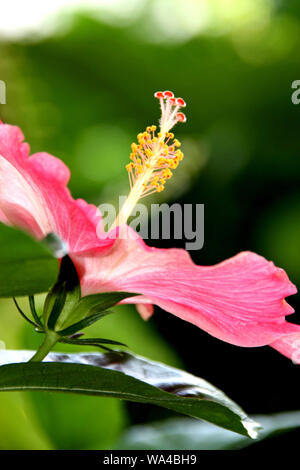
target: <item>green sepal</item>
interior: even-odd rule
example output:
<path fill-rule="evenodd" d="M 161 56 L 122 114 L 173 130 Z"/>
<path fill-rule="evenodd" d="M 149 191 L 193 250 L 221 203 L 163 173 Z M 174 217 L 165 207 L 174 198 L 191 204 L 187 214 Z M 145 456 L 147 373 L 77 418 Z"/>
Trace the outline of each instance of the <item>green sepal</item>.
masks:
<path fill-rule="evenodd" d="M 29 323 L 36 328 L 40 327 L 36 324 L 29 318 L 27 316 L 22 310 L 14 296 L 13 299 L 13 300 L 16 307 L 21 316 Z"/>
<path fill-rule="evenodd" d="M 139 295 L 135 293 L 119 292 L 113 292 L 103 293 L 81 297 L 80 281 L 75 267 L 70 257 L 66 255 L 61 260 L 59 275 L 57 281 L 47 296 L 44 305 L 43 317 L 44 326 L 36 311 L 33 296 L 29 298 L 31 311 L 37 327 L 43 329 L 46 335 L 54 333 L 60 338 L 59 342 L 67 342 L 71 344 L 95 346 L 110 350 L 102 344 L 112 344 L 120 346 L 125 346 L 124 344 L 112 340 L 90 339 L 84 340 L 70 337 L 91 325 L 108 314 L 110 313 L 109 308 L 117 304 L 126 298 Z"/>
<path fill-rule="evenodd" d="M 57 320 L 55 328 L 57 331 L 65 328 L 70 325 L 73 310 L 75 309 L 81 298 L 81 294 L 80 281 L 75 267 L 71 259 L 66 255 L 62 260 L 58 283 L 66 282 L 66 297 L 64 306 L 62 311 L 60 315 Z"/>
<path fill-rule="evenodd" d="M 65 327 L 70 326 L 77 323 L 93 314 L 93 313 L 105 311 L 110 308 L 114 306 L 126 298 L 138 295 L 134 293 L 120 292 L 110 292 L 106 293 L 103 293 L 85 296 L 86 297 L 81 298 L 73 310 L 70 314 L 67 320 Z"/>
<path fill-rule="evenodd" d="M 59 276 L 56 283 L 47 296 L 44 306 L 44 320 L 49 330 L 58 330 L 63 328 L 71 313 L 74 308 L 79 301 L 81 296 L 80 283 L 76 270 L 71 260 L 67 255 L 61 261 Z"/>
<path fill-rule="evenodd" d="M 91 325 L 97 321 L 101 318 L 112 312 L 108 311 L 104 311 L 102 312 L 98 312 L 90 315 L 86 318 L 78 322 L 63 330 L 57 331 L 58 335 L 63 337 L 72 335 L 85 328 L 86 328 Z"/>
<path fill-rule="evenodd" d="M 47 328 L 50 330 L 55 330 L 56 325 L 58 318 L 62 311 L 64 307 L 67 295 L 66 286 L 65 282 L 62 284 L 56 284 L 56 285 L 53 289 L 51 294 L 54 300 L 53 305 L 50 312 L 48 312 L 49 314 L 47 322 Z"/>
<path fill-rule="evenodd" d="M 42 322 L 36 310 L 34 296 L 29 296 L 29 303 L 31 312 L 34 319 L 37 325 L 43 330 L 44 327 Z"/>
<path fill-rule="evenodd" d="M 127 345 L 121 342 L 103 338 L 89 338 L 85 339 L 69 338 L 63 338 L 63 339 L 59 341 L 62 342 L 72 344 L 80 344 L 88 346 L 91 345 L 99 345 L 104 344 L 127 347 Z"/>
<path fill-rule="evenodd" d="M 115 351 L 108 347 L 103 345 L 115 345 L 122 346 L 126 347 L 126 345 L 122 343 L 116 341 L 99 338 L 79 339 L 78 340 L 74 339 L 62 338 L 64 339 L 59 340 L 59 342 L 68 344 L 93 347 L 101 348 L 101 349 L 112 352 L 116 352 Z M 120 354 L 122 354 L 121 351 Z"/>

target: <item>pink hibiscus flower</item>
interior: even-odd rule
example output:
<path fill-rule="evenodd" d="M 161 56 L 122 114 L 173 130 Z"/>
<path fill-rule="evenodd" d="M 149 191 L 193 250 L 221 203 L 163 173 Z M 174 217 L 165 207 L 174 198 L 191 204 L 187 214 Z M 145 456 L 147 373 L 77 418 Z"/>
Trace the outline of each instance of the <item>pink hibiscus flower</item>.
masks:
<path fill-rule="evenodd" d="M 137 304 L 138 310 L 145 319 L 153 314 L 153 304 L 201 328 L 213 336 L 232 344 L 249 347 L 268 345 L 300 364 L 300 326 L 285 321 L 285 317 L 295 311 L 286 301 L 285 297 L 296 293 L 296 289 L 284 271 L 257 254 L 249 252 L 241 253 L 214 266 L 196 266 L 184 249 L 159 249 L 150 247 L 128 226 L 126 239 L 108 236 L 104 233 L 101 222 L 101 215 L 98 209 L 82 200 L 74 200 L 66 187 L 71 173 L 62 161 L 46 153 L 38 153 L 29 157 L 29 146 L 23 142 L 23 135 L 19 128 L 0 123 L 0 219 L 3 223 L 20 227 L 39 240 L 53 231 L 67 243 L 70 256 L 78 271 L 83 296 L 100 292 L 123 291 L 141 294 L 123 301 Z M 176 99 L 171 92 L 160 92 L 155 95 L 160 101 L 162 116 L 159 133 L 155 134 L 156 126 L 152 126 L 138 136 L 139 143 L 132 146 L 131 163 L 127 165 L 132 189 L 112 228 L 116 232 L 124 225 L 138 199 L 155 191 L 162 191 L 166 181 L 183 157 L 179 142 L 170 131 L 176 122 L 185 120 L 185 115 L 178 109 L 186 104 L 181 98 Z"/>

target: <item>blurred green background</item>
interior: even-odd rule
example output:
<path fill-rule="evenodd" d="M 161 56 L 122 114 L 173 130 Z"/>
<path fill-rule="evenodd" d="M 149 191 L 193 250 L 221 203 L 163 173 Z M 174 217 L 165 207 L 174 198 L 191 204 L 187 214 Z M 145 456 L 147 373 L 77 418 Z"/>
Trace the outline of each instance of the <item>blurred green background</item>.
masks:
<path fill-rule="evenodd" d="M 187 101 L 187 123 L 176 128 L 176 136 L 182 141 L 185 158 L 159 201 L 205 204 L 205 243 L 202 251 L 190 253 L 197 264 L 213 264 L 242 250 L 254 250 L 286 269 L 293 282 L 300 286 L 300 159 L 299 125 L 300 107 L 291 103 L 291 83 L 300 77 L 300 3 L 295 0 L 166 0 L 132 1 L 120 0 L 116 2 L 94 2 L 98 7 L 74 11 L 69 1 L 63 10 L 57 8 L 53 18 L 45 13 L 48 2 L 25 2 L 26 10 L 16 8 L 19 23 L 13 27 L 3 16 L 0 22 L 0 79 L 7 83 L 7 104 L 1 106 L 1 120 L 21 126 L 32 151 L 46 151 L 62 158 L 72 171 L 71 187 L 74 197 L 82 197 L 93 203 L 116 202 L 118 195 L 128 193 L 128 182 L 124 167 L 129 158 L 130 144 L 146 125 L 157 123 L 159 112 L 153 91 L 170 89 Z M 296 366 L 269 348 L 246 350 L 221 343 L 190 325 L 160 310 L 147 324 L 143 322 L 132 307 L 122 307 L 92 328 L 90 333 L 123 341 L 136 353 L 182 367 L 213 382 L 241 404 L 250 413 L 263 413 L 299 408 L 299 390 L 295 390 Z M 0 449 L 110 449 L 129 425 L 170 416 L 166 411 L 140 405 L 129 405 L 116 400 L 62 395 L 2 393 L 0 397 Z M 18 315 L 11 300 L 0 301 L 0 348 L 36 348 L 41 340 Z M 158 246 L 184 246 L 181 241 L 154 243 Z M 45 8 L 43 22 L 39 22 L 37 12 Z M 297 297 L 290 302 L 297 308 Z M 156 197 L 147 202 L 159 202 Z M 41 308 L 43 296 L 38 301 Z"/>

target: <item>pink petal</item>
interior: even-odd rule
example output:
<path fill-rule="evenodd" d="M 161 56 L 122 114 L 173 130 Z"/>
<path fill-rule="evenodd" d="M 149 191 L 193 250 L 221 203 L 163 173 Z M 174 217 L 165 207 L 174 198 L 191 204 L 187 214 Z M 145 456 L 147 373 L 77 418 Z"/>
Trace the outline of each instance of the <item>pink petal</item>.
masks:
<path fill-rule="evenodd" d="M 55 182 L 64 186 L 68 184 L 70 177 L 70 170 L 62 161 L 55 157 L 45 152 L 41 152 L 31 155 L 29 162 L 30 166 L 35 173 L 40 175 L 43 179 L 46 177 Z"/>
<path fill-rule="evenodd" d="M 262 346 L 275 341 L 283 335 L 298 331 L 298 326 L 285 322 L 285 316 L 293 312 L 292 307 L 285 302 L 284 298 L 296 292 L 295 286 L 290 282 L 286 273 L 264 258 L 251 252 L 241 253 L 215 266 L 205 267 L 195 265 L 186 251 L 179 249 L 159 249 L 148 247 L 142 239 L 136 239 L 136 232 L 129 239 L 116 241 L 114 246 L 101 257 L 74 259 L 81 279 L 83 295 L 108 291 L 125 291 L 143 294 L 144 298 L 132 298 L 131 301 L 137 303 L 153 303 L 183 319 L 196 325 L 219 339 L 241 346 Z"/>
<path fill-rule="evenodd" d="M 137 303 L 136 306 L 137 310 L 143 319 L 146 321 L 152 316 L 154 312 L 154 308 L 153 304 L 141 303 Z"/>
<path fill-rule="evenodd" d="M 24 137 L 22 132 L 18 127 L 0 123 L 0 155 L 1 155 L 12 163 L 17 164 L 18 162 L 22 162 L 24 158 L 28 156 L 29 148 L 27 143 L 23 143 Z"/>
<path fill-rule="evenodd" d="M 40 200 L 37 188 L 26 179 L 21 172 L 17 164 L 17 168 L 2 156 L 0 154 L 0 205 L 1 211 L 8 222 L 27 231 L 37 238 L 41 238 L 51 231 L 51 227 L 54 223 L 51 214 L 43 207 L 42 200 Z"/>
<path fill-rule="evenodd" d="M 96 227 L 101 221 L 101 215 L 95 206 L 89 205 L 82 200 L 74 201 L 67 186 L 70 176 L 70 171 L 62 161 L 47 153 L 37 153 L 29 158 L 29 146 L 23 142 L 23 135 L 19 128 L 10 125 L 0 124 L 0 221 L 22 228 L 37 238 L 42 238 L 51 232 L 56 233 L 67 243 L 71 252 L 77 252 L 86 255 L 90 253 L 97 254 L 113 244 L 112 240 L 97 237 Z"/>
<path fill-rule="evenodd" d="M 3 211 L 0 210 L 0 222 L 5 224 L 9 224 L 9 221 L 5 215 Z"/>
<path fill-rule="evenodd" d="M 289 358 L 296 364 L 300 364 L 300 326 L 296 325 L 294 326 L 298 326 L 298 331 L 299 332 L 284 336 L 269 345 L 278 351 L 285 356 Z"/>

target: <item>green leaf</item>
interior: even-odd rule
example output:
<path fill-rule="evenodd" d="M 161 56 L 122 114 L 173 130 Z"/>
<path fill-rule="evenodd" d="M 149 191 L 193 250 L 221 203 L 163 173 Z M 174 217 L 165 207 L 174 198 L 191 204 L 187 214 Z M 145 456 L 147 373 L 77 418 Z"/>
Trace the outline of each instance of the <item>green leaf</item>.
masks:
<path fill-rule="evenodd" d="M 58 262 L 44 244 L 33 239 L 23 232 L 14 228 L 1 224 L 0 225 L 0 297 L 6 297 L 31 295 L 47 291 L 56 280 L 58 272 Z"/>
<path fill-rule="evenodd" d="M 197 420 L 188 418 L 169 419 L 164 421 L 135 426 L 132 427 L 123 434 L 114 447 L 120 450 L 128 449 L 133 450 L 139 449 L 148 450 L 231 450 L 244 448 L 254 444 L 259 441 L 287 432 L 296 428 L 300 428 L 300 411 L 280 413 L 272 415 L 263 415 L 253 416 L 253 419 L 261 424 L 263 428 L 256 440 L 213 426 L 209 423 L 201 422 Z"/>
<path fill-rule="evenodd" d="M 34 353 L 29 351 L 5 351 L 0 351 L 0 364 L 7 364 L 0 367 L 0 391 L 23 390 L 38 390 L 77 393 L 89 395 L 108 396 L 136 402 L 158 405 L 183 414 L 202 419 L 245 436 L 256 437 L 259 425 L 249 418 L 240 407 L 231 400 L 222 392 L 206 381 L 178 369 L 131 354 L 120 352 L 101 354 L 97 353 L 81 354 L 68 354 L 50 353 L 47 357 L 47 363 L 14 363 L 28 360 Z"/>

